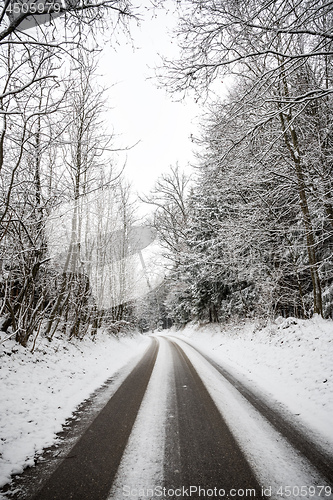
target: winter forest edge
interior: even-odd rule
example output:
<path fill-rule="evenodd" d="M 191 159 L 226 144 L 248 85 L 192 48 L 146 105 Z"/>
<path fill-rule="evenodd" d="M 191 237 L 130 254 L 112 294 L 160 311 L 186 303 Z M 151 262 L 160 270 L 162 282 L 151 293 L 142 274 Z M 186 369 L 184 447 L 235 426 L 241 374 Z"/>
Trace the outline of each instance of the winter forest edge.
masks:
<path fill-rule="evenodd" d="M 66 339 L 94 336 L 100 327 L 113 335 L 184 325 L 191 321 L 225 322 L 246 318 L 296 317 L 306 319 L 316 314 L 330 320 L 333 316 L 333 98 L 333 10 L 325 1 L 221 1 L 183 0 L 176 2 L 179 21 L 176 35 L 180 48 L 179 60 L 166 60 L 158 71 L 157 82 L 172 94 L 206 101 L 200 136 L 192 138 L 198 155 L 191 175 L 175 165 L 158 179 L 153 190 L 139 200 L 152 208 L 149 220 L 142 221 L 137 214 L 135 198 L 125 179 L 122 166 L 117 159 L 118 142 L 105 126 L 105 93 L 98 83 L 96 30 L 117 37 L 117 31 L 129 32 L 142 13 L 127 0 L 104 0 L 97 5 L 71 4 L 57 24 L 46 24 L 22 32 L 16 18 L 0 33 L 1 82 L 0 183 L 1 338 L 13 337 L 23 346 L 31 346 L 42 335 L 51 340 L 60 331 Z M 149 284 L 146 295 L 132 298 L 137 264 L 128 255 L 130 229 L 139 225 L 153 228 L 163 253 L 164 280 L 154 287 Z M 232 89 L 224 99 L 214 98 L 212 90 L 217 79 L 232 79 Z"/>

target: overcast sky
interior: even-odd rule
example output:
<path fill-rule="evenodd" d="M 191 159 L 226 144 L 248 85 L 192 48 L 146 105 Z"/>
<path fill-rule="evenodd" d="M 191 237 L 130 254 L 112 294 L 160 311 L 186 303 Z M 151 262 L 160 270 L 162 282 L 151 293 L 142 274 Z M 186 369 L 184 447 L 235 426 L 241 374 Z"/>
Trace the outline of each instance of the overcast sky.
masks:
<path fill-rule="evenodd" d="M 118 144 L 130 146 L 139 142 L 132 150 L 120 155 L 120 162 L 126 161 L 125 175 L 132 183 L 135 191 L 148 193 L 159 175 L 177 162 L 185 168 L 188 163 L 193 161 L 191 134 L 196 134 L 200 108 L 190 98 L 183 102 L 176 102 L 176 96 L 169 96 L 165 90 L 157 88 L 154 78 L 154 67 L 161 64 L 159 54 L 170 56 L 177 54 L 177 44 L 172 38 L 169 32 L 176 23 L 176 14 L 162 9 L 154 14 L 148 11 L 144 15 L 144 20 L 138 28 L 133 22 L 131 29 L 134 47 L 122 38 L 115 52 L 114 48 L 105 48 L 101 61 L 99 72 L 104 75 L 103 82 L 111 88 L 108 93 L 110 106 L 109 121 L 114 128 Z"/>

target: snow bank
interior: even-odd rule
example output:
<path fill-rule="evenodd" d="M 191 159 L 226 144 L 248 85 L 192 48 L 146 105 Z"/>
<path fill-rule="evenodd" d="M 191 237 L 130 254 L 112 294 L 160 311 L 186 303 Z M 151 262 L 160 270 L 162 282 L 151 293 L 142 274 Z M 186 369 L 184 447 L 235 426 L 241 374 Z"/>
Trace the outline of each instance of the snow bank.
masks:
<path fill-rule="evenodd" d="M 132 339 L 117 339 L 100 333 L 94 343 L 90 338 L 79 341 L 65 342 L 57 338 L 50 344 L 41 338 L 33 354 L 10 340 L 0 346 L 0 487 L 9 481 L 11 474 L 22 471 L 25 466 L 34 463 L 34 458 L 44 447 L 52 444 L 65 421 L 80 403 L 117 371 L 145 349 L 149 338 L 140 336 Z M 291 413 L 298 422 L 310 429 L 315 439 L 328 449 L 333 447 L 332 417 L 333 413 L 333 322 L 316 317 L 311 320 L 280 319 L 274 324 L 262 327 L 253 322 L 224 327 L 220 325 L 189 325 L 179 333 L 174 330 L 169 333 L 189 341 L 265 396 L 268 401 Z"/>
<path fill-rule="evenodd" d="M 224 326 L 220 325 L 189 325 L 174 334 L 188 340 L 241 379 L 248 382 L 271 402 L 291 414 L 299 423 L 312 433 L 313 437 L 331 452 L 333 444 L 333 322 L 316 316 L 312 320 L 286 319 L 280 318 L 274 323 L 264 327 L 254 322 L 245 322 L 241 324 Z"/>
<path fill-rule="evenodd" d="M 44 338 L 38 341 L 35 351 L 31 353 L 29 348 L 24 348 L 10 339 L 0 346 L 0 379 L 1 383 L 0 400 L 0 487 L 9 482 L 11 474 L 21 472 L 25 467 L 34 463 L 34 457 L 45 447 L 55 442 L 57 432 L 61 431 L 62 426 L 78 405 L 117 371 L 147 346 L 148 339 L 139 335 L 133 338 L 125 338 L 118 340 L 114 337 L 99 332 L 95 341 L 87 337 L 83 341 L 73 340 L 69 342 L 56 337 L 51 344 Z"/>

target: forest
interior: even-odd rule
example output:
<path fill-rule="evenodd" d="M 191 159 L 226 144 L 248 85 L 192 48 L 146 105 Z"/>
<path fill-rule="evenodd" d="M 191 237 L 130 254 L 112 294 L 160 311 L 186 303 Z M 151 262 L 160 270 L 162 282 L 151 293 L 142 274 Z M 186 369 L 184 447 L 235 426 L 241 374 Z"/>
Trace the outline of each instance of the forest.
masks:
<path fill-rule="evenodd" d="M 199 99 L 207 95 L 208 107 L 202 122 L 202 133 L 196 140 L 198 148 L 194 179 L 190 179 L 175 168 L 161 179 L 147 201 L 156 206 L 154 224 L 169 255 L 170 271 L 167 278 L 166 308 L 176 322 L 183 324 L 191 320 L 226 321 L 230 318 L 292 316 L 309 319 L 314 313 L 330 319 L 333 314 L 332 258 L 333 254 L 332 141 L 333 7 L 324 1 L 233 1 L 223 2 L 194 0 L 185 3 L 177 33 L 181 54 L 177 61 L 165 61 L 165 70 L 160 73 L 161 81 L 173 92 L 190 93 Z M 232 87 L 226 98 L 214 100 L 214 85 L 223 83 L 224 78 L 232 80 Z"/>
<path fill-rule="evenodd" d="M 179 46 L 179 58 L 167 60 L 156 71 L 158 84 L 180 99 L 188 96 L 205 103 L 200 132 L 193 140 L 197 158 L 190 175 L 175 164 L 157 180 L 154 189 L 140 200 L 152 210 L 144 225 L 154 231 L 163 253 L 164 281 L 154 288 L 148 283 L 146 295 L 133 299 L 137 269 L 131 247 L 131 231 L 141 223 L 133 197 L 117 158 L 117 143 L 105 124 L 105 94 L 97 79 L 96 31 L 117 37 L 117 30 L 130 33 L 130 23 L 139 20 L 139 9 L 126 0 L 103 0 L 99 2 L 61 4 L 59 20 L 37 24 L 33 30 L 20 30 L 20 25 L 33 11 L 22 12 L 16 17 L 7 16 L 8 2 L 4 2 L 1 20 L 8 17 L 7 26 L 0 32 L 0 112 L 1 116 L 0 145 L 0 303 L 1 331 L 24 346 L 42 334 L 50 340 L 59 331 L 67 338 L 94 335 L 100 326 L 112 334 L 182 325 L 192 321 L 226 322 L 238 318 L 310 317 L 315 314 L 332 319 L 333 315 L 333 8 L 326 0 L 178 0 L 175 4 L 179 21 L 175 37 Z M 227 81 L 231 90 L 220 98 L 215 88 Z M 149 8 L 163 8 L 163 2 L 149 2 Z"/>

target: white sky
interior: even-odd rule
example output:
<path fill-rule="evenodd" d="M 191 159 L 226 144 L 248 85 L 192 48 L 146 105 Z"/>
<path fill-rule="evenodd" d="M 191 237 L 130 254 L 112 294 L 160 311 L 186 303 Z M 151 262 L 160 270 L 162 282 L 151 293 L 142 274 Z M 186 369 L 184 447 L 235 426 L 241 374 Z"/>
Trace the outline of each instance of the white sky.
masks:
<path fill-rule="evenodd" d="M 161 9 L 153 16 L 153 12 L 143 12 L 144 19 L 139 28 L 132 22 L 130 29 L 134 47 L 123 36 L 116 48 L 106 47 L 102 57 L 99 72 L 104 75 L 103 83 L 109 87 L 110 123 L 117 137 L 117 145 L 130 146 L 140 141 L 133 149 L 121 154 L 119 158 L 122 165 L 126 161 L 125 175 L 131 182 L 135 191 L 148 193 L 161 173 L 167 171 L 170 165 L 174 165 L 178 162 L 181 167 L 185 168 L 189 162 L 193 161 L 191 134 L 196 135 L 198 121 L 196 117 L 200 114 L 200 107 L 194 103 L 194 99 L 178 102 L 164 90 L 157 88 L 156 80 L 152 80 L 155 66 L 161 64 L 159 54 L 170 56 L 177 54 L 177 44 L 168 33 L 176 22 L 176 14 Z"/>

